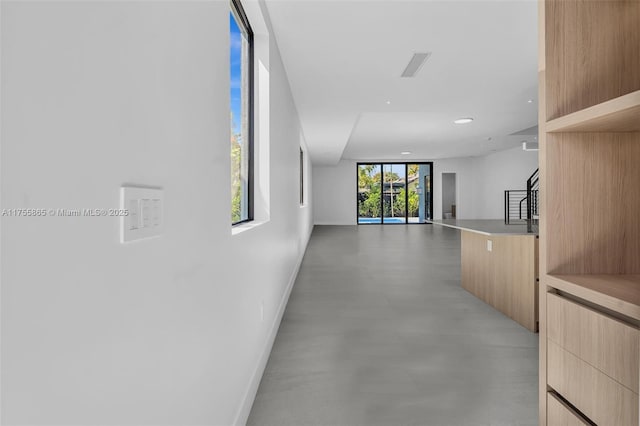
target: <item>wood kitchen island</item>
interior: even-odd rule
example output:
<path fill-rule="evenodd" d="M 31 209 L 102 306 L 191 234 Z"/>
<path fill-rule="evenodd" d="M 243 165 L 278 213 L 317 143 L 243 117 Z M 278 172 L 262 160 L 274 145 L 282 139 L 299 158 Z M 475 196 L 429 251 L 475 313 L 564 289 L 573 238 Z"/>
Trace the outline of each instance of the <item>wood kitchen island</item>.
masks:
<path fill-rule="evenodd" d="M 538 240 L 537 229 L 526 224 L 507 225 L 501 220 L 464 220 L 449 219 L 430 221 L 435 225 L 459 229 L 461 233 L 461 283 L 463 288 L 533 332 L 538 332 Z"/>

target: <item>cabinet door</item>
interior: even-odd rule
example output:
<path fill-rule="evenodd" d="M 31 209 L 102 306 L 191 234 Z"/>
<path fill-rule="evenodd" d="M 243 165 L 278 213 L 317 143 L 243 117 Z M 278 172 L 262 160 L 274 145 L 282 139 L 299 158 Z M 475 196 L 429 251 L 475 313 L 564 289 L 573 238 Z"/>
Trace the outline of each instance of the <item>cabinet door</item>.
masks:
<path fill-rule="evenodd" d="M 552 341 L 548 339 L 547 354 L 547 375 L 548 385 L 594 422 L 599 425 L 638 426 L 638 394 L 629 389 L 571 353 L 563 349 Z"/>
<path fill-rule="evenodd" d="M 638 394 L 640 356 L 639 351 L 640 333 L 637 328 L 602 314 L 587 307 L 552 293 L 547 293 L 547 338 Z"/>
<path fill-rule="evenodd" d="M 561 401 L 551 393 L 547 393 L 547 405 L 548 409 L 547 414 L 547 424 L 555 426 L 587 426 L 590 424 L 585 421 L 569 407 L 565 403 Z"/>

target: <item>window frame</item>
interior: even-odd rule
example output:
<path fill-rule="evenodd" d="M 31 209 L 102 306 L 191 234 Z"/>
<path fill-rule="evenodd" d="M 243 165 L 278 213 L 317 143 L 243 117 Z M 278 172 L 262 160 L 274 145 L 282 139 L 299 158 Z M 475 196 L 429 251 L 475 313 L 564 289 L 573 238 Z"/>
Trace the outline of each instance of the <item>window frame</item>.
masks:
<path fill-rule="evenodd" d="M 359 169 L 361 165 L 376 165 L 380 166 L 380 173 L 381 185 L 384 181 L 384 165 L 405 165 L 405 176 L 408 176 L 408 166 L 414 164 L 431 166 L 429 175 L 431 184 L 431 190 L 429 194 L 430 217 L 433 219 L 433 180 L 434 174 L 433 161 L 413 161 L 409 162 L 389 161 L 385 162 L 375 161 L 362 161 L 356 163 L 356 225 L 418 225 L 431 224 L 431 222 L 409 222 L 408 207 L 408 191 L 405 191 L 405 223 L 387 222 L 384 221 L 384 197 L 381 197 L 380 203 L 381 223 L 372 223 L 360 222 L 358 194 L 359 186 Z"/>
<path fill-rule="evenodd" d="M 232 226 L 243 224 L 254 220 L 254 109 L 254 47 L 254 34 L 250 24 L 240 0 L 230 0 L 230 13 L 232 13 L 239 27 L 246 35 L 248 47 L 248 58 L 247 62 L 248 70 L 248 79 L 247 124 L 248 161 L 247 180 L 247 218 L 236 222 L 232 222 Z"/>
<path fill-rule="evenodd" d="M 304 187 L 305 183 L 305 179 L 304 172 L 305 174 L 304 160 L 305 162 L 304 150 L 300 146 L 299 157 L 300 187 L 300 198 L 299 202 L 300 206 L 305 206 L 305 189 Z"/>

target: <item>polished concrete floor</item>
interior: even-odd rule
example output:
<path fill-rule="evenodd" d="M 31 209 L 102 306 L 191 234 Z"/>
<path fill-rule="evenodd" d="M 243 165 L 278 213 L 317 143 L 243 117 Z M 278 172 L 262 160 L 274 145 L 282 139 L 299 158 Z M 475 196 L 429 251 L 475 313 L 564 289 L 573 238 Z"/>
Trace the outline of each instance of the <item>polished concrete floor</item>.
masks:
<path fill-rule="evenodd" d="M 460 285 L 460 231 L 431 225 L 362 225 L 358 226 L 316 226 L 287 307 L 248 421 L 251 425 L 537 425 L 537 334 L 533 334 L 462 289 Z"/>

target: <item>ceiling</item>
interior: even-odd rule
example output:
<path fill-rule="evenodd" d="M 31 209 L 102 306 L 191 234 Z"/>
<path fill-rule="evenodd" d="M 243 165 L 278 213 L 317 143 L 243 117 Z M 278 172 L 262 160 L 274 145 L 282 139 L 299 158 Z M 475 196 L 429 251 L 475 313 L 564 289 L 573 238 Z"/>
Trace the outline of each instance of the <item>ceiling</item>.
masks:
<path fill-rule="evenodd" d="M 537 125 L 537 1 L 444 1 L 354 0 L 267 0 L 266 4 L 299 114 L 310 157 L 315 164 L 335 164 L 341 159 L 374 160 L 421 160 L 480 155 L 521 145 L 522 140 L 533 141 L 534 135 L 511 135 Z M 433 52 L 416 77 L 402 79 L 401 75 L 415 52 Z M 458 126 L 452 122 L 459 117 L 474 117 L 474 122 Z M 401 155 L 401 151 L 411 151 L 411 155 Z"/>

